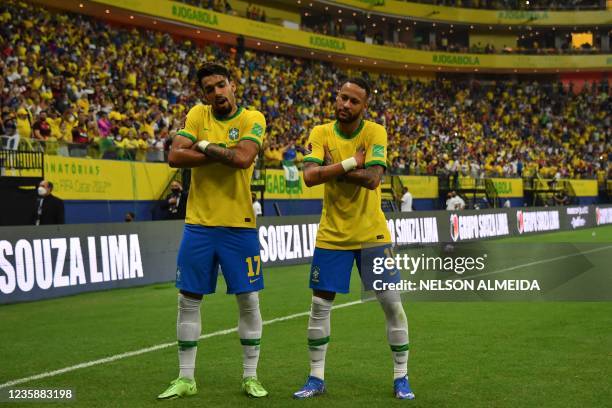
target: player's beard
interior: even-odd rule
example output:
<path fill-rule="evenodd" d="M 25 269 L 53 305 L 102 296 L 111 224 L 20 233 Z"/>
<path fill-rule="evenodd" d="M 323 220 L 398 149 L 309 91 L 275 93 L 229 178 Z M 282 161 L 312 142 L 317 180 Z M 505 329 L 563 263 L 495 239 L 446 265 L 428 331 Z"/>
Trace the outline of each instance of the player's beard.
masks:
<path fill-rule="evenodd" d="M 228 98 L 224 97 L 220 104 L 219 105 L 219 100 L 215 100 L 215 103 L 213 109 L 216 116 L 222 117 L 226 116 L 231 112 L 233 107 Z"/>
<path fill-rule="evenodd" d="M 348 110 L 340 109 L 336 108 L 336 113 L 335 111 L 336 120 L 341 123 L 352 123 L 359 119 L 361 112 L 354 114 L 353 114 Z M 345 112 L 344 113 L 342 117 L 341 112 Z"/>

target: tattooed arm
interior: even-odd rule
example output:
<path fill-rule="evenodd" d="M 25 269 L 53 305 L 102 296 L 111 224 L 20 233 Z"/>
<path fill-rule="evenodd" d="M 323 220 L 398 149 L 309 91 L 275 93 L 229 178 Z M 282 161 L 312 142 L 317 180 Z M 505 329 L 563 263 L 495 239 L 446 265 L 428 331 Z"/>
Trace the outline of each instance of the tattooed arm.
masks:
<path fill-rule="evenodd" d="M 384 167 L 379 165 L 374 165 L 364 169 L 356 169 L 349 172 L 344 175 L 343 181 L 346 182 L 359 185 L 368 189 L 373 190 L 377 188 L 381 182 L 382 176 L 384 173 Z"/>
<path fill-rule="evenodd" d="M 168 158 L 168 163 L 171 168 L 191 168 L 203 165 L 209 161 L 205 155 L 199 151 L 193 149 L 194 143 L 189 138 L 178 135 L 174 137 Z"/>
<path fill-rule="evenodd" d="M 331 163 L 331 156 L 326 148 L 326 151 L 324 165 L 320 165 L 317 163 L 309 162 L 305 163 L 304 170 L 304 182 L 309 187 L 327 182 L 328 181 L 344 175 L 349 174 L 345 169 L 342 162 L 336 163 Z M 365 158 L 365 151 L 358 151 L 353 158 L 354 158 L 356 167 L 363 166 L 363 162 Z"/>
<path fill-rule="evenodd" d="M 235 148 L 230 149 L 212 143 L 202 146 L 202 142 L 198 143 L 198 149 L 203 152 L 208 159 L 214 161 L 219 162 L 231 167 L 243 169 L 249 168 L 253 163 L 259 151 L 259 147 L 256 142 L 249 140 L 241 140 Z"/>

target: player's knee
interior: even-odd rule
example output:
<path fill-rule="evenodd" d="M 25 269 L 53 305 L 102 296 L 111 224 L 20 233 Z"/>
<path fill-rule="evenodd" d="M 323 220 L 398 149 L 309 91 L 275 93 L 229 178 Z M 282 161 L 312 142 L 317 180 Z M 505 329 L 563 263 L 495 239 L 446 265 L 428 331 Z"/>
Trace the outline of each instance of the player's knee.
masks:
<path fill-rule="evenodd" d="M 401 320 L 405 321 L 406 319 L 401 299 L 398 293 L 393 291 L 386 291 L 382 292 L 377 292 L 376 295 L 379 302 L 387 318 L 388 319 Z"/>
<path fill-rule="evenodd" d="M 313 290 L 313 298 L 316 297 L 329 301 L 333 301 L 335 298 L 336 293 L 328 291 L 318 290 L 314 289 L 316 290 Z"/>
<path fill-rule="evenodd" d="M 187 312 L 191 312 L 191 311 L 199 313 L 199 310 L 201 302 L 201 298 L 194 298 L 187 296 L 181 292 L 178 296 L 178 307 L 180 311 Z"/>
<path fill-rule="evenodd" d="M 258 292 L 254 291 L 252 292 L 242 293 L 235 295 L 238 303 L 240 314 L 250 314 L 259 312 L 259 303 Z"/>
<path fill-rule="evenodd" d="M 326 319 L 329 317 L 333 303 L 331 300 L 329 300 L 315 296 L 313 296 L 312 299 L 311 317 L 316 320 L 317 319 Z"/>
<path fill-rule="evenodd" d="M 180 290 L 179 293 L 185 297 L 192 299 L 199 300 L 200 300 L 204 297 L 203 296 L 202 294 L 198 294 L 182 290 Z"/>

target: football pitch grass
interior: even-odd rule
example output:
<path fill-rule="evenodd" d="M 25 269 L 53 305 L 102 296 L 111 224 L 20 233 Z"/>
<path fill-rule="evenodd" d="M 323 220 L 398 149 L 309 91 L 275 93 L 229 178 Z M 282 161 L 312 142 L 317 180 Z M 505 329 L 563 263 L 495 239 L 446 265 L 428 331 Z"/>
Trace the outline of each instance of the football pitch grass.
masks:
<path fill-rule="evenodd" d="M 178 366 L 175 343 L 176 291 L 172 283 L 86 294 L 52 300 L 0 306 L 0 384 L 159 345 L 172 344 L 141 354 L 119 358 L 11 386 L 15 389 L 72 388 L 76 393 L 76 400 L 62 403 L 47 403 L 43 406 L 106 407 L 132 407 L 249 406 L 258 407 L 323 406 L 506 407 L 612 407 L 612 302 L 405 302 L 410 330 L 409 374 L 417 398 L 413 401 L 398 401 L 392 397 L 392 362 L 386 338 L 383 314 L 376 302 L 360 303 L 359 281 L 353 273 L 350 295 L 338 295 L 335 305 L 351 303 L 332 311 L 332 331 L 326 366 L 327 394 L 310 401 L 293 401 L 291 396 L 305 381 L 309 369 L 306 342 L 307 313 L 309 308 L 308 265 L 269 268 L 265 270 L 266 289 L 260 295 L 262 318 L 270 323 L 264 326 L 258 375 L 270 394 L 266 399 L 250 400 L 240 392 L 242 352 L 236 331 L 222 332 L 237 327 L 237 308 L 234 296 L 227 296 L 221 279 L 217 294 L 206 297 L 202 305 L 203 335 L 213 334 L 199 342 L 196 376 L 199 392 L 197 396 L 172 401 L 156 402 L 155 397 L 177 376 Z M 612 227 L 519 237 L 520 242 L 571 242 L 612 243 Z M 589 255 L 592 263 L 611 262 L 609 252 Z M 29 406 L 33 403 L 9 403 L 10 407 Z"/>

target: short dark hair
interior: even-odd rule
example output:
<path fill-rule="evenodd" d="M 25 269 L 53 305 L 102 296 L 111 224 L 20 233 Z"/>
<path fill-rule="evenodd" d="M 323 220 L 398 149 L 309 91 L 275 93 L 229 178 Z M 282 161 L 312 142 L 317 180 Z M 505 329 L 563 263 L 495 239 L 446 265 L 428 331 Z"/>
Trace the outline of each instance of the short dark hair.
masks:
<path fill-rule="evenodd" d="M 50 191 L 53 190 L 54 185 L 53 184 L 51 181 L 47 181 L 49 188 Z"/>
<path fill-rule="evenodd" d="M 198 69 L 197 74 L 197 79 L 200 86 L 202 85 L 202 79 L 208 76 L 215 75 L 221 75 L 225 77 L 229 80 L 231 80 L 230 72 L 226 67 L 220 64 L 216 63 L 205 63 Z"/>
<path fill-rule="evenodd" d="M 361 77 L 354 77 L 346 80 L 345 83 L 349 82 L 354 84 L 365 90 L 366 96 L 367 97 L 369 97 L 371 90 L 371 88 L 367 80 Z"/>

